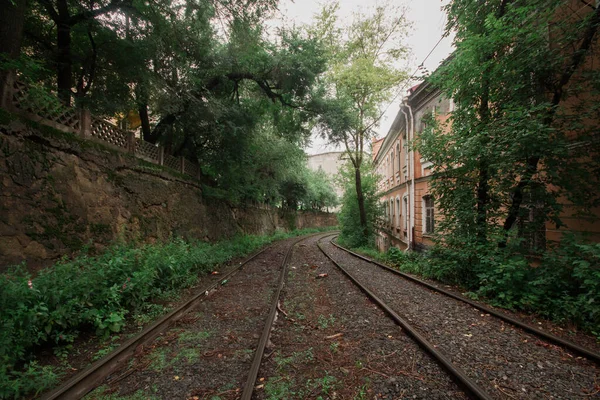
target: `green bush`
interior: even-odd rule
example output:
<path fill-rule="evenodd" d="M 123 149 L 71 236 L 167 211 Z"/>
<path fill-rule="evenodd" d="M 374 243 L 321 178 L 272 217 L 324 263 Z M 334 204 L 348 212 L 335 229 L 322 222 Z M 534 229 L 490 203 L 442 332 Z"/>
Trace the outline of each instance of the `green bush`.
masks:
<path fill-rule="evenodd" d="M 48 371 L 32 362 L 34 349 L 42 345 L 59 345 L 73 342 L 81 330 L 93 330 L 97 335 L 104 336 L 120 331 L 127 322 L 126 316 L 129 312 L 166 293 L 193 285 L 199 276 L 212 270 L 216 265 L 224 263 L 236 257 L 243 256 L 274 240 L 319 231 L 313 229 L 293 232 L 289 234 L 279 232 L 270 236 L 240 236 L 230 240 L 212 244 L 201 242 L 187 242 L 179 238 L 163 244 L 143 245 L 115 245 L 101 255 L 94 257 L 82 256 L 72 260 L 64 260 L 32 277 L 23 266 L 14 267 L 11 271 L 0 276 L 0 398 L 18 397 L 31 389 L 43 390 L 57 379 L 47 379 L 44 385 L 36 377 L 41 375 L 49 377 Z"/>
<path fill-rule="evenodd" d="M 340 175 L 341 183 L 344 188 L 344 193 L 341 204 L 341 210 L 338 217 L 341 231 L 338 240 L 341 245 L 354 248 L 368 246 L 374 244 L 376 231 L 375 225 L 382 212 L 379 202 L 379 197 L 377 191 L 377 187 L 378 177 L 371 162 L 365 161 L 362 170 L 362 175 L 361 182 L 364 199 L 365 211 L 367 219 L 367 227 L 366 236 L 364 230 L 360 223 L 360 218 L 358 202 L 355 183 L 355 173 L 351 164 L 347 163 L 340 171 Z"/>
<path fill-rule="evenodd" d="M 560 322 L 570 322 L 587 329 L 600 338 L 600 243 L 584 243 L 572 235 L 566 235 L 558 248 L 544 256 L 541 266 L 536 269 L 535 279 L 531 280 L 531 286 L 535 291 L 537 298 L 535 305 L 536 311 L 545 316 Z"/>
<path fill-rule="evenodd" d="M 572 234 L 565 234 L 561 243 L 543 253 L 541 259 L 533 260 L 525 255 L 519 241 L 515 241 L 506 248 L 498 248 L 495 244 L 452 248 L 436 246 L 427 255 L 428 269 L 425 274 L 447 283 L 458 284 L 471 290 L 471 296 L 485 298 L 493 305 L 537 314 L 560 323 L 572 323 L 600 337 L 600 243 L 586 243 L 582 238 Z"/>

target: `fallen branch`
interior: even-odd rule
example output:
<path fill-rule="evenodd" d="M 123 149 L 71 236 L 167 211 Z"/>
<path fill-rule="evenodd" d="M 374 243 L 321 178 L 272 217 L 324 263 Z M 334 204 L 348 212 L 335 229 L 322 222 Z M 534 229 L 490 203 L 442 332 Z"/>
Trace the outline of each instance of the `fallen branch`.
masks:
<path fill-rule="evenodd" d="M 343 336 L 343 333 L 339 333 L 329 336 L 325 337 L 325 339 L 333 339 Z"/>
<path fill-rule="evenodd" d="M 282 309 L 279 302 L 277 302 L 277 307 L 276 305 L 277 310 L 283 314 L 286 318 L 293 322 L 295 322 L 295 320 L 294 319 L 289 317 L 287 313 Z"/>
<path fill-rule="evenodd" d="M 385 374 L 372 369 L 367 367 L 364 367 L 361 369 L 369 371 L 373 373 L 377 374 L 389 379 L 390 378 L 389 376 Z"/>

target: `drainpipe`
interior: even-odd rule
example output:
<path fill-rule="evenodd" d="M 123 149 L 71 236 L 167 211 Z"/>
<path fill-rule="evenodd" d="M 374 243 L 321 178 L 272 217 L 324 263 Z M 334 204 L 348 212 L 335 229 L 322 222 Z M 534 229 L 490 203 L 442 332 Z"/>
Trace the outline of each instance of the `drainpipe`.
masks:
<path fill-rule="evenodd" d="M 407 113 L 403 109 L 404 104 L 401 104 L 400 110 L 405 117 L 406 133 L 407 141 L 409 137 L 409 122 Z M 410 169 L 409 165 L 409 161 L 408 148 L 406 148 L 404 152 L 405 154 L 405 164 L 408 173 L 409 168 Z M 410 250 L 410 239 L 411 235 L 410 228 L 410 222 L 405 224 L 408 228 L 408 243 L 406 251 Z M 407 204 L 406 215 L 403 216 L 407 222 L 410 214 L 410 208 Z M 405 184 L 406 190 L 407 195 L 408 193 L 408 181 L 406 181 Z M 404 205 L 404 196 L 402 196 L 401 203 L 403 209 Z M 406 146 L 406 140 L 404 144 Z M 400 228 L 403 230 L 403 226 Z M 408 175 L 407 178 L 408 180 Z"/>
<path fill-rule="evenodd" d="M 410 187 L 411 193 L 409 196 L 409 204 L 411 209 L 410 213 L 409 234 L 409 248 L 412 249 L 414 242 L 413 231 L 415 218 L 414 214 L 415 206 L 415 191 L 414 182 L 415 178 L 414 171 L 414 156 L 415 158 L 414 150 L 411 149 L 410 166 L 411 185 Z M 406 105 L 409 111 L 410 118 L 411 120 L 410 139 L 411 143 L 414 139 L 414 133 L 415 125 L 414 118 L 411 106 L 410 106 L 407 101 Z"/>

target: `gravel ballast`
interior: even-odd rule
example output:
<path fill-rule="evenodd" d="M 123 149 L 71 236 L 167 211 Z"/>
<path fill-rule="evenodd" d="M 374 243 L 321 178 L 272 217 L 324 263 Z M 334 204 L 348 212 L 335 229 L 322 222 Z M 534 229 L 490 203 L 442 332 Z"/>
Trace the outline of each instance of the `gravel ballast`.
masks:
<path fill-rule="evenodd" d="M 324 250 L 369 289 L 373 291 L 398 313 L 405 318 L 422 334 L 448 356 L 487 392 L 497 398 L 553 399 L 598 398 L 600 377 L 597 365 L 486 314 L 466 304 L 420 286 L 368 262 L 357 258 L 333 246 L 327 241 L 322 241 Z"/>
<path fill-rule="evenodd" d="M 316 243 L 320 238 L 311 238 L 296 247 L 291 261 L 280 306 L 281 310 L 271 335 L 271 342 L 259 374 L 258 390 L 254 393 L 257 399 L 403 399 L 462 399 L 466 398 L 461 388 L 456 385 L 439 365 L 428 355 L 336 268 L 317 248 Z"/>

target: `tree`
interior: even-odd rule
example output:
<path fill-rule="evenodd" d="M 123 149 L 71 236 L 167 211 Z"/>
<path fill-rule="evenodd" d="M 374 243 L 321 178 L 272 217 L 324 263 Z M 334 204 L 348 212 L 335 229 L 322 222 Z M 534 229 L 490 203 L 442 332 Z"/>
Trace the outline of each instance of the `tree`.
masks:
<path fill-rule="evenodd" d="M 358 213 L 358 209 L 357 192 L 355 186 L 355 167 L 349 160 L 340 171 L 340 182 L 344 190 L 343 196 L 341 200 L 341 210 L 339 214 L 339 219 L 341 230 L 339 240 L 341 243 L 349 247 L 373 246 L 375 233 L 376 232 L 375 225 L 377 221 L 382 215 L 382 208 L 379 202 L 379 198 L 377 188 L 379 177 L 376 173 L 371 160 L 365 160 L 362 166 L 361 192 L 365 200 L 364 205 L 367 221 L 367 234 L 365 235 L 360 221 L 357 217 Z"/>
<path fill-rule="evenodd" d="M 600 74 L 591 61 L 600 23 L 600 10 L 583 1 L 574 9 L 573 2 L 548 0 L 521 1 L 499 0 L 489 1 L 455 0 L 447 6 L 449 21 L 447 29 L 456 31 L 456 51 L 430 79 L 458 104 L 452 116 L 450 129 L 431 122 L 417 145 L 423 156 L 436 166 L 432 189 L 444 218 L 441 225 L 445 244 L 463 246 L 469 243 L 505 247 L 511 237 L 531 238 L 551 221 L 559 228 L 565 224 L 561 216 L 566 203 L 583 216 L 600 203 L 598 188 L 600 167 L 598 142 L 596 133 L 599 114 Z M 546 243 L 541 242 L 534 246 L 543 251 Z"/>
<path fill-rule="evenodd" d="M 326 209 L 332 208 L 338 205 L 338 199 L 331 180 L 325 171 L 320 168 L 316 171 L 306 168 L 304 173 L 307 189 L 306 197 L 302 200 L 303 208 L 319 211 Z"/>
<path fill-rule="evenodd" d="M 0 106 L 3 106 L 6 100 L 7 92 L 11 89 L 12 80 L 10 76 L 12 73 L 11 62 L 14 62 L 19 57 L 23 32 L 26 7 L 26 0 L 0 0 Z"/>
<path fill-rule="evenodd" d="M 278 202 L 280 182 L 288 180 L 287 169 L 276 159 L 270 165 L 254 155 L 263 154 L 263 160 L 272 160 L 263 150 L 281 151 L 280 158 L 296 166 L 303 155 L 299 148 L 308 138 L 316 107 L 313 103 L 320 95 L 314 88 L 318 77 L 326 68 L 325 58 L 318 41 L 295 29 L 279 31 L 277 35 L 268 35 L 260 24 L 277 3 L 272 0 L 233 2 L 226 0 L 202 0 L 133 2 L 126 0 L 111 0 L 82 4 L 68 0 L 29 2 L 25 34 L 25 50 L 44 66 L 41 79 L 49 89 L 57 84 L 66 103 L 75 95 L 78 105 L 90 109 L 96 116 L 121 117 L 135 110 L 139 110 L 144 140 L 164 145 L 167 153 L 199 161 L 204 184 L 217 196 L 230 197 L 233 202 L 254 201 Z M 68 36 L 58 32 L 61 25 Z"/>
<path fill-rule="evenodd" d="M 407 79 L 406 71 L 397 67 L 399 61 L 406 57 L 407 49 L 402 43 L 408 27 L 403 10 L 386 5 L 376 7 L 371 15 L 355 14 L 352 24 L 340 28 L 337 13 L 340 3 L 334 2 L 325 6 L 310 29 L 311 34 L 322 42 L 326 49 L 329 62 L 328 71 L 325 75 L 325 91 L 329 96 L 319 119 L 320 128 L 330 142 L 343 145 L 353 167 L 357 206 L 361 230 L 365 238 L 369 236 L 368 218 L 362 181 L 362 167 L 365 160 L 365 144 L 373 135 L 383 115 L 381 108 L 384 103 L 392 98 L 399 85 Z"/>
<path fill-rule="evenodd" d="M 115 11 L 129 4 L 128 0 L 123 1 L 119 0 L 112 0 L 108 2 L 90 3 L 78 2 L 70 2 L 67 0 L 57 0 L 53 2 L 49 0 L 37 0 L 42 9 L 56 26 L 56 59 L 55 63 L 56 69 L 57 90 L 60 98 L 66 105 L 70 105 L 73 85 L 72 67 L 73 61 L 71 52 L 72 50 L 72 29 L 77 26 L 93 20 L 98 17 Z M 94 52 L 95 43 L 92 34 L 88 31 L 88 36 L 90 41 L 89 45 Z M 87 79 L 92 80 L 92 75 L 89 75 Z M 90 70 L 88 74 L 94 74 Z"/>

